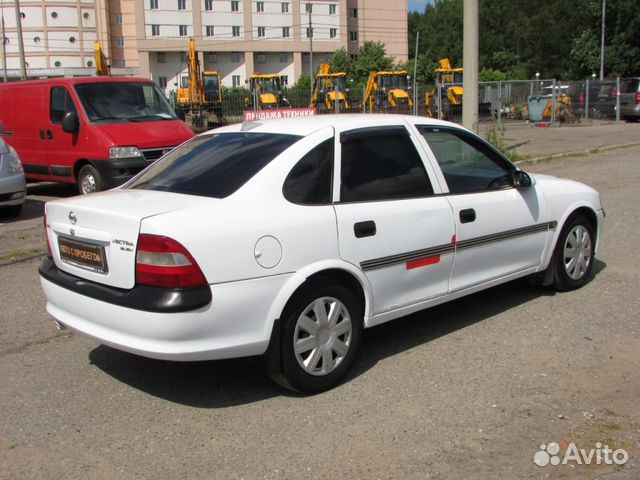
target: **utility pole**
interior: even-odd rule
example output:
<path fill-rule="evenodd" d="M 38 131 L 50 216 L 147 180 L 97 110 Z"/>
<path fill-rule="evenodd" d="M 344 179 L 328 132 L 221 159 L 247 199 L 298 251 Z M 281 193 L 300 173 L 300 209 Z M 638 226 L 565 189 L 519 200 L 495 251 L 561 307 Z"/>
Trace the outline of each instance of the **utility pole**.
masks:
<path fill-rule="evenodd" d="M 311 98 L 313 95 L 313 44 L 312 40 L 313 36 L 312 23 L 311 15 L 312 13 L 312 4 L 307 2 L 308 14 L 308 22 L 309 26 L 308 33 L 309 37 L 310 53 L 310 65 L 309 69 L 310 75 L 310 80 Z"/>
<path fill-rule="evenodd" d="M 463 86 L 464 90 L 463 101 L 463 111 L 462 122 L 465 127 L 477 133 L 479 120 L 478 112 L 479 90 L 478 62 L 479 54 L 479 19 L 478 0 L 464 0 L 463 41 Z"/>
<path fill-rule="evenodd" d="M 15 11 L 16 19 L 16 24 L 18 40 L 18 45 L 20 61 L 21 73 L 21 79 L 25 81 L 27 77 L 26 70 L 24 48 L 22 31 L 20 9 L 19 0 L 14 0 Z"/>
<path fill-rule="evenodd" d="M 6 39 L 5 33 L 4 10 L 3 8 L 2 13 L 2 43 L 3 65 L 3 80 L 6 84 L 7 80 L 7 71 L 6 52 L 5 37 Z"/>
<path fill-rule="evenodd" d="M 606 0 L 603 0 L 602 9 L 602 15 L 601 38 L 601 43 L 600 66 L 600 81 L 604 80 L 604 55 L 605 33 L 606 9 Z"/>
<path fill-rule="evenodd" d="M 419 40 L 419 30 L 416 33 L 416 41 L 414 59 L 414 73 L 413 77 L 414 109 L 413 113 L 416 117 L 418 113 L 418 100 L 417 85 L 416 81 L 417 73 L 418 50 Z"/>

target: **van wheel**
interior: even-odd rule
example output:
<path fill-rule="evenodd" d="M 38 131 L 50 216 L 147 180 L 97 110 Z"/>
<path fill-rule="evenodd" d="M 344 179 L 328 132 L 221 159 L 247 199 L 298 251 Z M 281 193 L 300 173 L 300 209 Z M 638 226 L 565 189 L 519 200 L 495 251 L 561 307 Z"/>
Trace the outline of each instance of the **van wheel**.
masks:
<path fill-rule="evenodd" d="M 77 181 L 79 192 L 84 195 L 96 192 L 102 190 L 102 182 L 99 172 L 91 165 L 83 165 L 79 171 Z"/>
<path fill-rule="evenodd" d="M 323 283 L 312 284 L 293 299 L 291 306 L 284 315 L 284 320 L 281 345 L 283 382 L 277 382 L 296 390 L 307 393 L 316 393 L 330 389 L 340 382 L 353 364 L 361 340 L 363 317 L 363 311 L 359 301 L 348 289 L 340 285 Z"/>

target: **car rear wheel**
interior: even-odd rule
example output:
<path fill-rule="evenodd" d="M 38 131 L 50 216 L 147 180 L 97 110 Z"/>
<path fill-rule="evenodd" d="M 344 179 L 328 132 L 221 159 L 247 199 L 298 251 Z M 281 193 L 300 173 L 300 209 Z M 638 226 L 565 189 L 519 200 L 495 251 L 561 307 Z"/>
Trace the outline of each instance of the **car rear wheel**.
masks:
<path fill-rule="evenodd" d="M 572 290 L 582 287 L 590 278 L 593 266 L 593 258 L 595 243 L 594 230 L 592 225 L 584 215 L 578 214 L 568 219 L 561 232 L 554 254 L 555 268 L 554 285 L 558 290 L 565 291 Z"/>
<path fill-rule="evenodd" d="M 282 374 L 285 386 L 307 393 L 316 393 L 332 388 L 340 382 L 352 365 L 360 343 L 363 319 L 362 307 L 356 297 L 344 286 L 315 282 L 295 297 L 284 316 L 284 320 L 281 345 Z"/>
<path fill-rule="evenodd" d="M 84 195 L 96 192 L 102 190 L 102 181 L 99 172 L 91 165 L 84 165 L 79 170 L 77 181 L 79 192 Z"/>

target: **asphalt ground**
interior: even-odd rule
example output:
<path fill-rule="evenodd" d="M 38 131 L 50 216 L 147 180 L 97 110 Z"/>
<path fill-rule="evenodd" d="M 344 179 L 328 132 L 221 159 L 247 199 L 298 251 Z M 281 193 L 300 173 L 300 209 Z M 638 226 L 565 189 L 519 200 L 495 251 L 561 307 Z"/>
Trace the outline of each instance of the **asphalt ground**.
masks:
<path fill-rule="evenodd" d="M 114 350 L 67 331 L 57 331 L 45 309 L 36 271 L 43 251 L 41 202 L 75 193 L 72 188 L 47 184 L 29 186 L 29 200 L 21 217 L 0 224 L 0 479 L 331 478 L 431 478 L 454 479 L 577 478 L 640 479 L 640 274 L 640 260 L 633 246 L 640 235 L 640 146 L 623 147 L 639 137 L 640 125 L 597 126 L 616 142 L 592 147 L 587 139 L 601 135 L 588 127 L 506 130 L 508 142 L 520 143 L 525 132 L 559 132 L 570 156 L 521 164 L 525 170 L 567 177 L 586 182 L 601 191 L 607 218 L 592 281 L 578 292 L 559 293 L 517 281 L 368 330 L 352 373 L 343 385 L 317 396 L 301 396 L 284 391 L 265 377 L 250 359 L 185 364 L 146 359 Z M 532 458 L 551 442 L 573 444 L 588 451 L 598 444 L 627 451 L 630 459 L 623 465 L 536 465 Z"/>

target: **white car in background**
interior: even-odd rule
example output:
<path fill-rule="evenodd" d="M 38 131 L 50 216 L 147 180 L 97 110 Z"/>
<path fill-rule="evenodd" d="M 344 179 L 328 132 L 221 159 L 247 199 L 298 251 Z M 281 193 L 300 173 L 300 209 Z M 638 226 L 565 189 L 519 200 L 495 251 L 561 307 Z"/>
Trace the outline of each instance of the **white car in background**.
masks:
<path fill-rule="evenodd" d="M 26 198 L 26 183 L 22 165 L 17 152 L 0 137 L 0 218 L 5 216 L 14 217 L 19 215 Z M 3 127 L 0 124 L 0 132 Z"/>
<path fill-rule="evenodd" d="M 525 173 L 476 135 L 454 124 L 425 118 L 389 115 L 327 115 L 309 118 L 232 125 L 202 134 L 163 157 L 127 184 L 112 191 L 46 203 L 45 225 L 50 255 L 39 268 L 48 311 L 58 322 L 112 347 L 152 358 L 187 361 L 263 355 L 271 374 L 286 386 L 305 392 L 318 392 L 335 386 L 352 366 L 364 329 L 519 277 L 536 276 L 540 282 L 566 291 L 583 286 L 590 278 L 604 214 L 597 191 L 574 181 Z"/>

